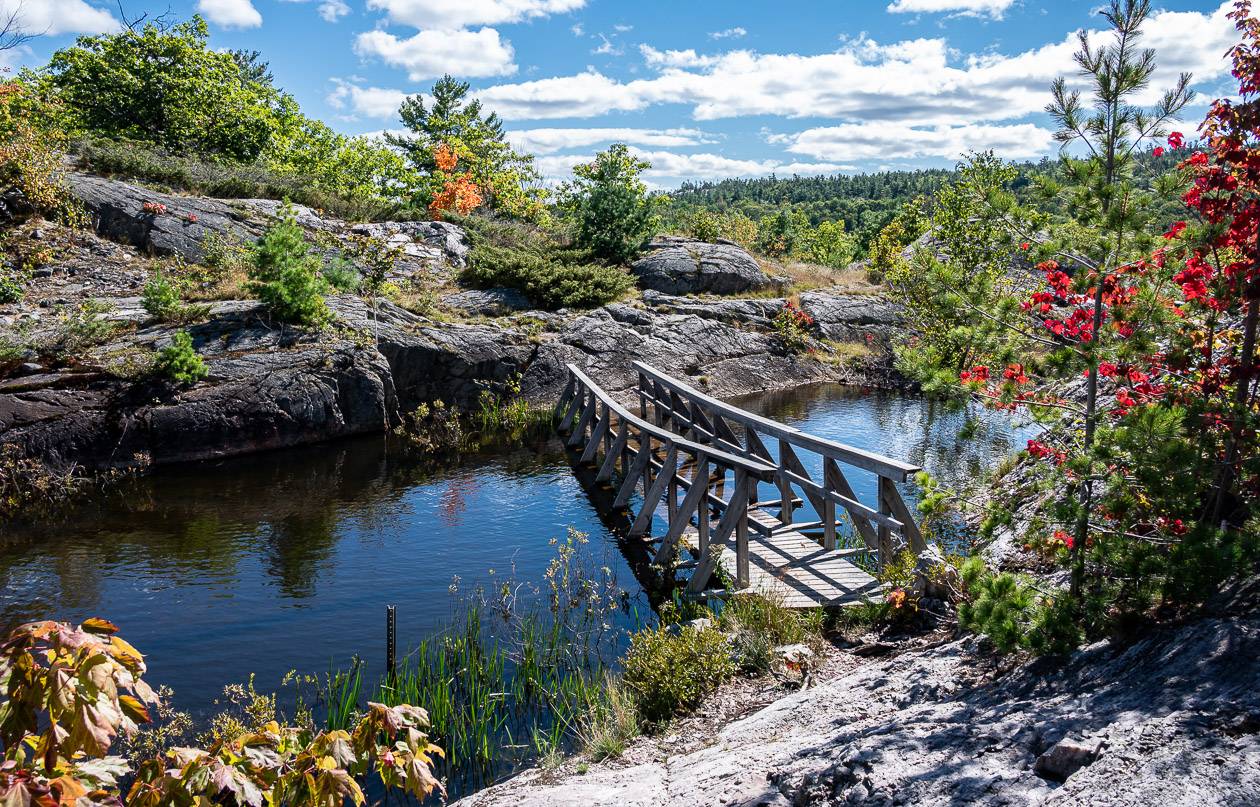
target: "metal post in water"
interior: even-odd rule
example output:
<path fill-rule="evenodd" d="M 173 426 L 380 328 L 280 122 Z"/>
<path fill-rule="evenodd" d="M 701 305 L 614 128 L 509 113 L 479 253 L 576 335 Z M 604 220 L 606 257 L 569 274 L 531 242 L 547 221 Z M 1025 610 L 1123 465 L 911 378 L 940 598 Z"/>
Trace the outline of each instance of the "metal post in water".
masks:
<path fill-rule="evenodd" d="M 396 606 L 392 605 L 388 605 L 386 609 L 387 613 L 386 644 L 387 642 L 386 655 L 386 665 L 389 677 L 392 679 L 396 676 Z"/>

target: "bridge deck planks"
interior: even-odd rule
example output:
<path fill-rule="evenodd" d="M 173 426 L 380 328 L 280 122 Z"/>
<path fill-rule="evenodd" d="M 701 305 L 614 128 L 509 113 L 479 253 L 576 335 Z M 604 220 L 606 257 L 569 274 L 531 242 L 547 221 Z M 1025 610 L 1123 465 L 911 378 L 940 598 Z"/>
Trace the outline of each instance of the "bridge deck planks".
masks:
<path fill-rule="evenodd" d="M 774 597 L 790 608 L 805 608 L 853 605 L 884 594 L 880 582 L 839 552 L 826 550 L 814 539 L 794 531 L 783 531 L 768 536 L 757 530 L 749 530 L 750 590 Z M 735 577 L 735 539 L 732 535 L 724 544 L 725 548 L 720 557 L 721 566 L 730 577 Z M 750 509 L 749 518 L 768 528 L 780 525 L 778 519 L 758 509 Z M 695 527 L 687 529 L 685 538 L 694 551 L 696 538 Z"/>

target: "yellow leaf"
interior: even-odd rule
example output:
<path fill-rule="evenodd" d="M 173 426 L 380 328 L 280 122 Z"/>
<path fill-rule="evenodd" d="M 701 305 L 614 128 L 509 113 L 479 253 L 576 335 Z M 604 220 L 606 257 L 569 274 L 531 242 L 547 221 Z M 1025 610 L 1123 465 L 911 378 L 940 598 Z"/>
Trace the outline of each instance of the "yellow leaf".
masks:
<path fill-rule="evenodd" d="M 52 788 L 59 796 L 59 804 L 63 807 L 73 807 L 79 797 L 87 793 L 86 788 L 72 776 L 67 774 L 53 780 L 49 783 Z"/>
<path fill-rule="evenodd" d="M 111 645 L 116 655 L 121 657 L 121 660 L 125 663 L 129 661 L 136 665 L 143 663 L 143 655 L 134 647 L 124 640 L 117 636 L 111 636 Z"/>
<path fill-rule="evenodd" d="M 119 629 L 117 626 L 107 620 L 97 617 L 86 619 L 81 625 L 81 629 L 87 632 L 97 634 L 111 635 L 117 633 Z"/>
<path fill-rule="evenodd" d="M 138 723 L 147 723 L 151 722 L 151 718 L 147 710 L 139 700 L 129 695 L 119 695 L 118 700 L 119 704 L 123 712 L 134 721 Z"/>

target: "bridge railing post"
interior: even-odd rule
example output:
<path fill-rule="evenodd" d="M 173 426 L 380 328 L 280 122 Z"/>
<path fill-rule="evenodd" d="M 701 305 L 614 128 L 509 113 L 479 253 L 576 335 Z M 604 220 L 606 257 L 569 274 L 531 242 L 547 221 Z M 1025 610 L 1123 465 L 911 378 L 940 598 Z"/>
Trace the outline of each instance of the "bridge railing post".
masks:
<path fill-rule="evenodd" d="M 741 470 L 737 470 L 733 497 L 739 501 L 732 501 L 730 506 L 739 508 L 739 513 L 735 528 L 736 560 L 736 586 L 741 589 L 747 588 L 750 584 L 750 571 L 748 535 L 748 510 L 750 478 Z"/>
<path fill-rule="evenodd" d="M 893 559 L 894 549 L 892 543 L 892 530 L 886 525 L 881 523 L 878 527 L 878 568 L 882 570 Z M 879 502 L 879 512 L 883 515 L 892 516 L 891 497 L 898 495 L 893 482 L 886 477 L 880 476 L 878 480 Z"/>

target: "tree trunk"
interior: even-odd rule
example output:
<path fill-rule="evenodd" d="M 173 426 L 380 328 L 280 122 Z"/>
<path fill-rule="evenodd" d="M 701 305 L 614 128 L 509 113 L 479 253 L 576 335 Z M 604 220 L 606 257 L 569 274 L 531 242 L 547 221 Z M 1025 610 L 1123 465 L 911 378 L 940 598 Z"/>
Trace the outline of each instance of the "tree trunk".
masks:
<path fill-rule="evenodd" d="M 1250 393 L 1253 382 L 1258 321 L 1260 317 L 1260 265 L 1253 268 L 1254 274 L 1246 289 L 1244 325 L 1244 334 L 1239 363 L 1239 375 L 1234 392 L 1230 432 L 1223 461 L 1218 475 L 1211 524 L 1223 528 L 1225 502 L 1232 492 L 1236 478 L 1235 467 L 1238 461 L 1238 452 L 1247 419 Z"/>

